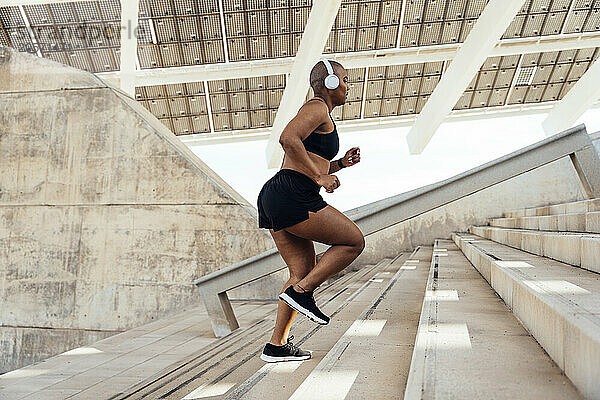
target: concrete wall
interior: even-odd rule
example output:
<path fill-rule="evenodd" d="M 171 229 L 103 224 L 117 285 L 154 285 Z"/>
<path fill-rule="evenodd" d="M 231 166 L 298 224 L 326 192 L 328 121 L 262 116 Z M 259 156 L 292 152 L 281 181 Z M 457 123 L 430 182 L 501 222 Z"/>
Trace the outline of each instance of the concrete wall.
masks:
<path fill-rule="evenodd" d="M 275 247 L 267 230 L 258 229 L 256 209 L 201 161 L 147 110 L 138 103 L 89 73 L 0 46 L 0 300 L 0 373 L 5 372 L 182 310 L 202 302 L 192 280 Z M 237 289 L 236 296 L 248 298 L 275 298 L 287 276 L 283 272 Z"/>
<path fill-rule="evenodd" d="M 600 132 L 597 132 L 590 134 L 590 136 L 593 141 L 594 146 L 599 155 L 600 155 Z"/>

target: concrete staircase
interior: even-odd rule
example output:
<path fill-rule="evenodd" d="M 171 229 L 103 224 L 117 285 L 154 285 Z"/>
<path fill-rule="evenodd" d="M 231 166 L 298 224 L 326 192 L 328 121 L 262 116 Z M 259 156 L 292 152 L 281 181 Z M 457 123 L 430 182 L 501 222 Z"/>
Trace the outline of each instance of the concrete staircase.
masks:
<path fill-rule="evenodd" d="M 160 327 L 137 328 L 101 341 L 87 348 L 65 353 L 24 368 L 0 376 L 0 398 L 87 399 L 164 398 L 173 399 L 216 398 L 241 399 L 284 398 L 312 398 L 310 382 L 322 383 L 335 375 L 344 385 L 328 386 L 363 399 L 371 389 L 373 381 L 387 391 L 390 399 L 402 392 L 407 376 L 431 255 L 431 248 L 423 247 L 411 253 L 403 253 L 392 259 L 382 259 L 379 263 L 348 273 L 326 285 L 322 285 L 316 293 L 317 302 L 333 320 L 325 328 L 299 316 L 292 329 L 296 344 L 313 351 L 313 360 L 302 363 L 266 364 L 258 358 L 264 345 L 269 339 L 274 323 L 276 303 L 233 304 L 240 317 L 241 328 L 224 338 L 216 339 L 209 332 L 200 332 L 197 327 L 210 328 L 205 312 L 198 310 L 191 323 L 182 316 Z M 196 338 L 183 340 L 183 332 L 195 329 Z"/>
<path fill-rule="evenodd" d="M 596 261 L 600 251 L 594 223 L 600 202 L 594 200 L 521 210 L 490 220 L 491 226 L 472 227 L 470 233 L 454 233 L 451 240 L 438 238 L 431 248 L 424 246 L 351 272 L 321 286 L 316 294 L 318 304 L 332 319 L 328 326 L 319 326 L 299 315 L 292 328 L 295 343 L 314 352 L 311 361 L 266 364 L 258 357 L 273 328 L 276 302 L 233 302 L 240 319 L 240 329 L 218 340 L 210 334 L 207 314 L 201 309 L 181 315 L 168 322 L 162 321 L 108 338 L 87 349 L 97 349 L 82 359 L 69 352 L 0 376 L 0 398 L 87 399 L 396 399 L 485 399 L 500 398 L 523 399 L 599 399 L 600 395 L 600 278 Z M 553 218 L 567 231 L 547 230 L 540 220 Z"/>
<path fill-rule="evenodd" d="M 600 237 L 596 224 L 599 199 L 521 210 L 506 214 L 505 218 L 489 220 L 492 226 L 471 227 L 471 234 L 454 234 L 453 239 L 468 259 L 504 301 L 509 308 L 585 398 L 600 399 L 600 276 Z M 545 223 L 550 219 L 557 221 L 559 230 Z M 526 226 L 526 229 L 497 227 L 507 223 L 517 227 Z"/>
<path fill-rule="evenodd" d="M 600 199 L 589 200 L 544 207 L 525 209 L 509 213 L 504 218 L 490 219 L 490 226 L 474 227 L 470 230 L 476 235 L 519 249 L 596 272 L 600 272 Z"/>
<path fill-rule="evenodd" d="M 580 395 L 558 367 L 540 347 L 533 336 L 524 328 L 455 244 L 449 240 L 436 240 L 418 332 L 404 399 L 578 399 Z"/>

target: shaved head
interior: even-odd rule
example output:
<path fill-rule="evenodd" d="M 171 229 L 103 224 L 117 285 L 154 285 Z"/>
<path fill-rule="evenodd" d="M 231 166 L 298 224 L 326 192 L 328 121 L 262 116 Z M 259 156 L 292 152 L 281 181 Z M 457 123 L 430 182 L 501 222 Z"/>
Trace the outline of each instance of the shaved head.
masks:
<path fill-rule="evenodd" d="M 327 68 L 323 62 L 319 61 L 312 69 L 310 75 L 310 84 L 313 89 L 314 93 L 321 93 L 325 91 L 324 80 L 328 74 Z M 339 63 L 335 61 L 330 61 L 335 74 L 339 76 L 343 74 L 340 72 L 344 70 L 343 66 Z"/>

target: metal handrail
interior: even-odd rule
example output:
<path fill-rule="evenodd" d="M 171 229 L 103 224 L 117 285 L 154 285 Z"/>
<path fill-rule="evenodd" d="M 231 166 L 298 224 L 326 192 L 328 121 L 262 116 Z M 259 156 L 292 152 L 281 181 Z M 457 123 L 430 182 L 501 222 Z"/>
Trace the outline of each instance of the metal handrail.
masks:
<path fill-rule="evenodd" d="M 445 180 L 401 194 L 346 211 L 344 214 L 358 225 L 362 232 L 366 236 L 430 211 L 547 164 L 566 156 L 570 157 L 588 197 L 600 197 L 600 161 L 584 125 L 580 125 L 502 157 Z M 238 325 L 226 292 L 235 288 L 286 268 L 285 263 L 279 254 L 277 248 L 273 248 L 267 251 L 202 277 L 194 281 L 200 290 L 216 336 L 224 336 L 237 329 Z M 320 243 L 315 243 L 316 254 L 326 251 L 330 246 Z"/>

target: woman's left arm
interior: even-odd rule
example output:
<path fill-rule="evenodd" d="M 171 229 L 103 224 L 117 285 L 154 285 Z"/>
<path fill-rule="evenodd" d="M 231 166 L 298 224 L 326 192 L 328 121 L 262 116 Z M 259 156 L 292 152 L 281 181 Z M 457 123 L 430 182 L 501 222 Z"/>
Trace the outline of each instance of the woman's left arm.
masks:
<path fill-rule="evenodd" d="M 332 174 L 342 169 L 340 168 L 339 163 L 340 161 L 343 165 L 343 159 L 338 159 L 340 160 L 334 160 L 330 162 L 330 164 L 328 174 Z"/>
<path fill-rule="evenodd" d="M 360 150 L 358 147 L 354 147 L 346 152 L 345 156 L 338 160 L 334 160 L 330 162 L 328 174 L 332 174 L 338 171 L 342 168 L 352 166 L 360 162 Z"/>

